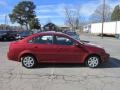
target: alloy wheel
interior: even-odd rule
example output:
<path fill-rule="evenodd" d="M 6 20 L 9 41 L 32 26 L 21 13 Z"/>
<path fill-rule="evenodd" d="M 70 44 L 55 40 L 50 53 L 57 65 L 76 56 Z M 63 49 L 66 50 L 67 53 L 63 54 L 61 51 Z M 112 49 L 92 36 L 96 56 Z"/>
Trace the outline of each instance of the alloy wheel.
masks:
<path fill-rule="evenodd" d="M 92 56 L 88 58 L 87 62 L 87 66 L 91 67 L 89 68 L 94 68 L 98 66 L 100 64 L 100 60 L 99 57 L 95 56 Z"/>
<path fill-rule="evenodd" d="M 31 56 L 24 56 L 22 59 L 21 57 L 22 61 L 22 65 L 27 68 L 31 68 L 35 66 L 36 62 L 35 58 Z"/>

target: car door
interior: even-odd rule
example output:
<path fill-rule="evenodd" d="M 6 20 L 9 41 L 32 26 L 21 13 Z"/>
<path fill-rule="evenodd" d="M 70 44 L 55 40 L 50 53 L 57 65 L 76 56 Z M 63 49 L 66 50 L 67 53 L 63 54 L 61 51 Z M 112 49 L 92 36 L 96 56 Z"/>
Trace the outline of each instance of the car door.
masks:
<path fill-rule="evenodd" d="M 55 59 L 54 55 L 55 55 L 53 44 L 53 35 L 49 34 L 47 35 L 43 35 L 35 37 L 29 41 L 29 45 L 30 45 L 29 49 L 33 51 L 36 56 L 38 57 L 40 63 L 41 62 L 53 62 Z"/>
<path fill-rule="evenodd" d="M 65 37 L 67 36 L 56 35 L 54 39 L 54 48 L 57 48 L 55 49 L 56 55 L 56 59 L 57 61 L 55 62 L 68 63 L 79 63 L 84 53 L 83 49 L 79 47 L 75 46 L 76 41 L 75 43 L 71 38 Z"/>

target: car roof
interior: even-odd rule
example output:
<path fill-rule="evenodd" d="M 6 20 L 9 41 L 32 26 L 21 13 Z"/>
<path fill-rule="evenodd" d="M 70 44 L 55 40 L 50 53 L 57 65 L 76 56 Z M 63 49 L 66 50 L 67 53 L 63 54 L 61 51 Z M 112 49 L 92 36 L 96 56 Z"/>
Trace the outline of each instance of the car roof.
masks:
<path fill-rule="evenodd" d="M 58 34 L 61 35 L 67 35 L 61 32 L 55 32 L 51 31 L 47 31 L 45 32 L 41 32 L 33 34 L 32 35 L 32 36 L 41 35 L 47 34 L 58 35 Z"/>
<path fill-rule="evenodd" d="M 49 34 L 54 35 L 58 35 L 65 36 L 69 37 L 70 36 L 61 32 L 57 32 L 49 31 L 45 31 L 47 32 L 42 32 L 33 34 L 27 37 L 30 38 L 36 36 Z"/>
<path fill-rule="evenodd" d="M 26 42 L 32 38 L 36 36 L 43 35 L 48 35 L 46 34 L 50 35 L 49 34 L 53 35 L 57 35 L 64 36 L 68 37 L 77 42 L 79 42 L 68 35 L 61 32 L 57 32 L 45 31 L 47 32 L 42 32 L 34 34 L 31 35 L 21 40 L 21 41 Z"/>
<path fill-rule="evenodd" d="M 42 32 L 39 34 L 47 34 L 58 35 L 70 37 L 69 35 L 61 32 L 52 32 L 48 31 L 46 32 Z M 38 34 L 37 33 L 37 35 L 38 35 Z"/>
<path fill-rule="evenodd" d="M 40 33 L 47 34 L 64 34 L 62 32 L 58 32 L 52 31 L 45 31 L 47 32 L 42 32 Z"/>

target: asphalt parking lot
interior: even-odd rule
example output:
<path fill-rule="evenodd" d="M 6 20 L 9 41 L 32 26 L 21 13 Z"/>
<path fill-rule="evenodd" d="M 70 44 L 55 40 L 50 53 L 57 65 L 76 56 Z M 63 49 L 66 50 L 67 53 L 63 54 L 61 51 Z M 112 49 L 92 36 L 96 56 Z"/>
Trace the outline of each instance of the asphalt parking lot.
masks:
<path fill-rule="evenodd" d="M 106 51 L 111 55 L 110 60 L 106 63 L 102 65 L 98 68 L 94 69 L 88 68 L 83 65 L 75 64 L 63 65 L 59 64 L 55 65 L 56 64 L 48 65 L 40 65 L 40 67 L 32 69 L 27 69 L 21 66 L 21 63 L 7 60 L 6 54 L 8 49 L 9 42 L 0 42 L 0 90 L 89 90 L 120 90 L 120 40 L 116 40 L 115 38 L 110 38 L 106 37 L 103 39 L 97 36 L 95 36 L 84 34 L 86 35 L 80 35 L 80 38 L 83 40 L 89 41 L 93 43 L 97 44 L 105 48 Z"/>

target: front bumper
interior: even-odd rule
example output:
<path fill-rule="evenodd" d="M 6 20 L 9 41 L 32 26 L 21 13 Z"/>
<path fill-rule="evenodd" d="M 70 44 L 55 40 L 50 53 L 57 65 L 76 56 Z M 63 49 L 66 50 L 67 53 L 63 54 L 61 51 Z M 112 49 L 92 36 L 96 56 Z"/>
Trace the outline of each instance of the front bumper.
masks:
<path fill-rule="evenodd" d="M 108 53 L 106 53 L 102 55 L 101 60 L 102 58 L 102 63 L 104 63 L 108 61 L 110 56 Z"/>

